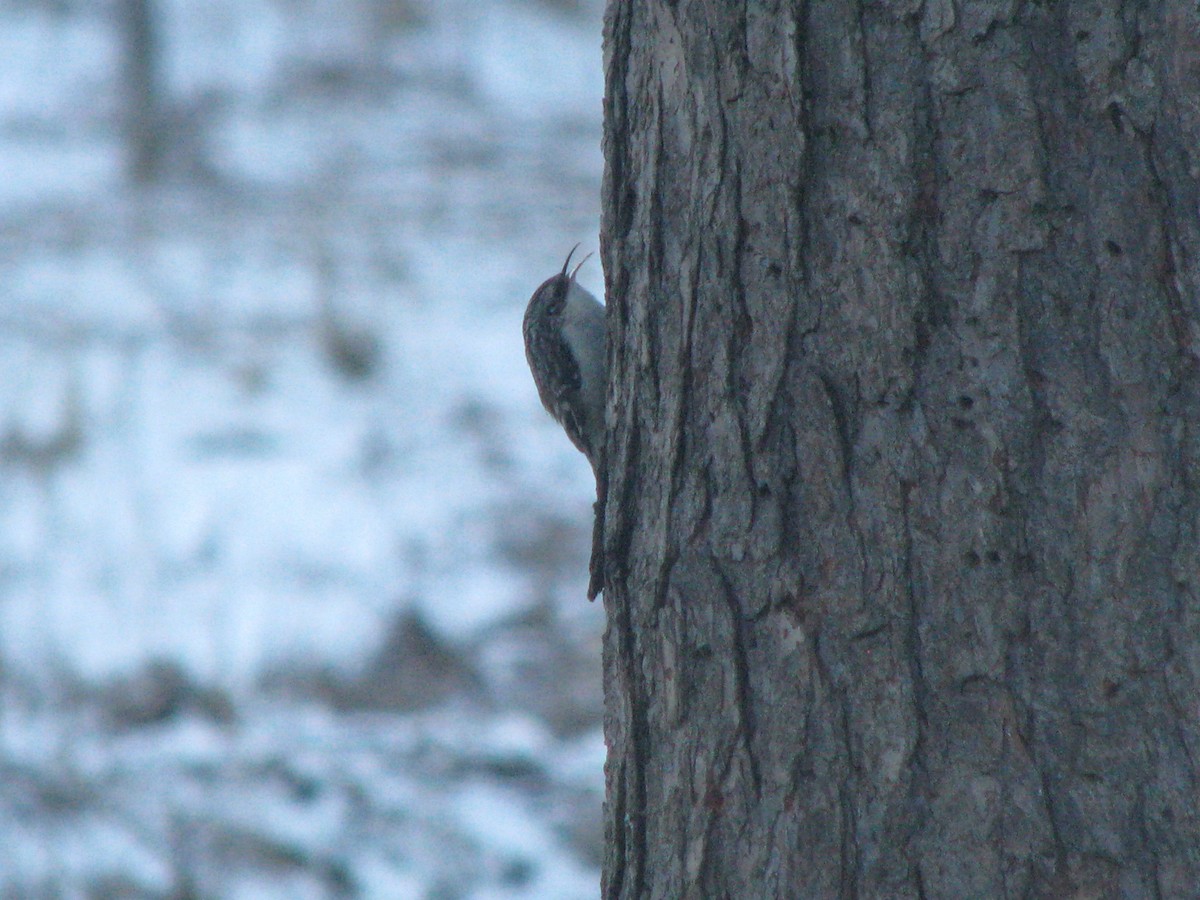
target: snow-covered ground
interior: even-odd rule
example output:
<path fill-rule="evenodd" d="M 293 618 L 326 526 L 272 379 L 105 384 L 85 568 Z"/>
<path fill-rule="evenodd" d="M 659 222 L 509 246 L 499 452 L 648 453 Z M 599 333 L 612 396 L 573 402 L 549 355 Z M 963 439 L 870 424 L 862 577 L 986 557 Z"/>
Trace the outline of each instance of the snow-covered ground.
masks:
<path fill-rule="evenodd" d="M 168 95 L 168 175 L 158 184 L 134 188 L 128 177 L 116 0 L 0 0 L 0 898 L 590 897 L 598 893 L 603 755 L 599 650 L 602 610 L 584 599 L 592 485 L 587 465 L 540 408 L 524 362 L 519 327 L 525 299 L 577 241 L 596 249 L 600 173 L 600 3 L 516 0 L 158 0 Z M 599 296 L 602 277 L 594 261 L 579 276 Z"/>

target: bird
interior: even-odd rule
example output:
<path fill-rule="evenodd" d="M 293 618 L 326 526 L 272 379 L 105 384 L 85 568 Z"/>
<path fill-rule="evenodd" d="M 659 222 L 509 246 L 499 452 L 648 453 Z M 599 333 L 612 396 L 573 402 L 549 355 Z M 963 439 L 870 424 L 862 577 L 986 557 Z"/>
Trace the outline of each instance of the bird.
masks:
<path fill-rule="evenodd" d="M 592 467 L 597 489 L 588 593 L 589 600 L 594 599 L 603 587 L 603 526 L 606 495 L 605 454 L 605 410 L 607 391 L 607 337 L 605 307 L 589 292 L 576 282 L 576 275 L 588 257 L 582 260 L 567 274 L 577 245 L 568 254 L 561 271 L 544 281 L 532 295 L 525 312 L 522 327 L 526 357 L 542 405 L 561 426 L 575 447 L 583 453 Z"/>
<path fill-rule="evenodd" d="M 562 427 L 571 441 L 587 458 L 595 473 L 599 473 L 605 434 L 604 412 L 607 388 L 606 324 L 604 306 L 574 279 L 587 256 L 568 274 L 573 248 L 560 272 L 543 282 L 532 295 L 524 314 L 523 331 L 526 357 L 542 405 Z"/>

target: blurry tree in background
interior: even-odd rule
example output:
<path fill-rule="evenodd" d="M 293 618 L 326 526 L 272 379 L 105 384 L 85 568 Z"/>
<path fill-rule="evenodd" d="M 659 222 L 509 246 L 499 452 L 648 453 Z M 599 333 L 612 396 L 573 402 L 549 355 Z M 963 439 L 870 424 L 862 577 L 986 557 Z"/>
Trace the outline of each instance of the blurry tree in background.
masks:
<path fill-rule="evenodd" d="M 159 180 L 165 173 L 167 142 L 169 138 L 166 127 L 160 41 L 152 0 L 120 0 L 117 11 L 122 50 L 124 120 L 126 133 L 129 177 L 136 184 L 147 184 Z"/>
<path fill-rule="evenodd" d="M 1200 885 L 1200 553 L 1200 220 L 1199 11 L 1194 2 L 765 2 L 738 6 L 685 1 L 609 4 L 606 22 L 604 252 L 613 339 L 606 652 L 607 827 L 604 897 L 1187 897 Z"/>

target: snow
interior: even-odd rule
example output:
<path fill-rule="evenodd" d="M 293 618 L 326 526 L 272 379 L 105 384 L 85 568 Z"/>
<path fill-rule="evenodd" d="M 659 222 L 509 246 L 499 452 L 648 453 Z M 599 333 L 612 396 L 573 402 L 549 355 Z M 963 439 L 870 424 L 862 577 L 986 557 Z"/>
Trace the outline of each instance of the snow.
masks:
<path fill-rule="evenodd" d="M 0 3 L 0 473 L 0 896 L 439 897 L 583 897 L 596 895 L 603 747 L 599 732 L 599 606 L 584 601 L 592 487 L 588 466 L 540 408 L 524 362 L 519 326 L 525 300 L 577 241 L 596 249 L 600 171 L 600 8 L 524 0 L 382 3 L 371 0 L 163 0 L 159 5 L 171 106 L 172 167 L 163 183 L 138 189 L 125 181 L 115 3 Z M 599 264 L 588 263 L 580 280 L 601 295 Z"/>

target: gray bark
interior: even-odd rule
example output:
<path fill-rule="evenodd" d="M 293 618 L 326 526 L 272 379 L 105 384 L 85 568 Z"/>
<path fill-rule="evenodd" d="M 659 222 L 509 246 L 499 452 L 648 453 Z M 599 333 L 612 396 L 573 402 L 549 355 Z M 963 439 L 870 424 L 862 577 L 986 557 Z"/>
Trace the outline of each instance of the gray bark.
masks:
<path fill-rule="evenodd" d="M 1179 898 L 1200 896 L 1200 98 L 1200 14 L 1195 3 L 1121 0 L 768 0 L 735 5 L 694 0 L 611 0 L 607 13 L 603 247 L 609 307 L 611 381 L 606 558 L 607 898 Z"/>

